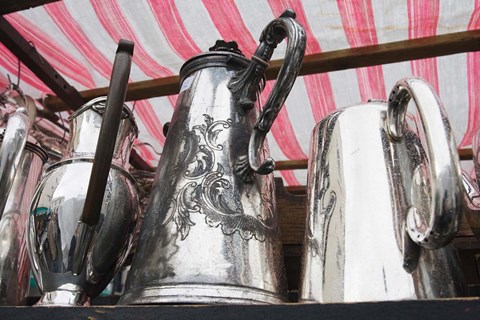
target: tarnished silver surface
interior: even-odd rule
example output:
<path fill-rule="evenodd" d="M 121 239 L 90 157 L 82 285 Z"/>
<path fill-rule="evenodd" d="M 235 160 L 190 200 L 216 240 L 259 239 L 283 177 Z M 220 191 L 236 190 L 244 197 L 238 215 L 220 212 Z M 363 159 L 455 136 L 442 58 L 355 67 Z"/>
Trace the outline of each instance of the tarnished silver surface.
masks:
<path fill-rule="evenodd" d="M 250 62 L 227 44 L 219 43 L 220 50 L 192 58 L 181 69 L 182 85 L 155 179 L 137 247 L 120 304 L 176 303 L 278 303 L 286 300 L 286 288 L 281 243 L 274 199 L 273 175 L 255 175 L 248 161 L 249 143 L 259 112 L 256 102 L 263 78 L 264 65 L 255 60 Z M 263 42 L 259 47 L 270 51 L 264 58 L 269 59 L 273 49 L 285 36 L 296 43 L 288 46 L 287 55 L 295 68 L 299 67 L 305 46 L 304 30 L 291 18 L 285 17 L 274 20 L 279 27 L 270 31 L 279 32 L 267 35 L 268 44 Z M 280 95 L 273 97 L 272 106 L 281 105 L 294 80 L 289 76 L 287 81 L 279 80 L 280 87 L 273 91 Z M 258 144 L 262 158 L 268 156 L 267 145 Z M 276 114 L 277 110 L 268 109 L 264 112 Z M 285 24 L 294 27 L 284 29 Z M 238 82 L 238 75 L 244 80 Z"/>
<path fill-rule="evenodd" d="M 404 108 L 396 115 L 389 117 L 387 104 L 379 101 L 356 105 L 334 112 L 321 121 L 313 130 L 309 165 L 307 222 L 300 290 L 300 299 L 305 302 L 350 302 L 413 299 L 428 299 L 457 296 L 463 294 L 463 282 L 456 254 L 449 242 L 456 230 L 463 207 L 459 171 L 458 157 L 449 124 L 442 107 L 432 90 L 425 82 L 417 78 L 411 78 L 398 83 L 412 90 L 423 123 L 415 129 L 404 126 Z M 408 216 L 413 213 L 417 218 L 420 237 L 407 226 Z M 439 249 L 428 249 L 431 238 Z M 403 97 L 401 103 L 407 103 L 410 97 Z M 434 237 L 425 236 L 427 228 Z M 389 128 L 392 122 L 397 124 Z"/>
<path fill-rule="evenodd" d="M 27 254 L 25 235 L 26 228 L 30 203 L 34 193 L 35 187 L 40 178 L 42 171 L 42 167 L 47 159 L 46 153 L 39 147 L 27 142 L 20 158 L 10 191 L 7 195 L 6 201 L 2 216 L 0 220 L 0 305 L 17 305 L 24 304 L 26 295 L 29 285 L 29 279 L 30 263 Z"/>
<path fill-rule="evenodd" d="M 88 103 L 71 116 L 70 139 L 66 154 L 62 160 L 48 168 L 33 198 L 29 223 L 28 246 L 34 274 L 43 295 L 38 305 L 85 305 L 89 303 L 90 298 L 99 294 L 109 282 L 126 257 L 130 248 L 138 215 L 138 198 L 135 182 L 126 169 L 132 144 L 137 134 L 136 126 L 132 115 L 126 106 L 117 137 L 113 161 L 110 171 L 99 222 L 94 229 L 93 241 L 88 251 L 87 261 L 78 276 L 72 273 L 73 263 L 72 259 L 77 241 L 76 229 L 83 209 L 99 132 L 101 124 L 105 98 L 99 98 Z"/>

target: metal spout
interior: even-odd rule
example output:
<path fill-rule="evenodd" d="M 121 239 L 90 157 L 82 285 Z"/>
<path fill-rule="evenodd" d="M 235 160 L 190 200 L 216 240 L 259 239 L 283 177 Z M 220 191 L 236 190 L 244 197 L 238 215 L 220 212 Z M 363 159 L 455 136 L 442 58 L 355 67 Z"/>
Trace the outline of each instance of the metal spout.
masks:
<path fill-rule="evenodd" d="M 95 227 L 98 222 L 101 211 L 106 186 L 114 151 L 117 134 L 120 124 L 130 71 L 134 46 L 133 42 L 121 39 L 119 43 L 116 54 L 106 104 L 106 109 L 104 113 L 94 160 L 85 202 L 81 218 L 77 227 L 77 242 L 74 253 L 72 271 L 74 275 L 80 274 L 83 268 L 86 256 L 94 234 Z"/>
<path fill-rule="evenodd" d="M 8 120 L 0 152 L 0 219 L 1 219 L 16 173 L 19 164 L 27 141 L 28 134 L 31 124 L 25 108 L 19 108 L 16 112 L 11 115 Z"/>

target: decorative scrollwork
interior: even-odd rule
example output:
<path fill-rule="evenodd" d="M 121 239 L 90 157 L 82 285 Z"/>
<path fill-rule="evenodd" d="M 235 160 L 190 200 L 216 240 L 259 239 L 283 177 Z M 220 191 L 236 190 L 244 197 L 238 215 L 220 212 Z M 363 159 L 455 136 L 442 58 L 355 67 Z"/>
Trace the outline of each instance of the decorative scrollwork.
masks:
<path fill-rule="evenodd" d="M 204 124 L 194 126 L 184 137 L 180 155 L 181 161 L 176 163 L 177 172 L 183 172 L 184 184 L 170 202 L 169 217 L 167 222 L 173 220 L 183 241 L 188 235 L 191 227 L 195 225 L 191 218 L 191 214 L 199 213 L 205 215 L 205 222 L 212 227 L 221 227 L 222 232 L 227 235 L 234 234 L 237 230 L 243 239 L 247 240 L 253 237 L 260 241 L 264 241 L 267 230 L 272 229 L 261 217 L 256 217 L 245 214 L 240 197 L 240 193 L 235 191 L 225 172 L 224 166 L 215 161 L 215 152 L 223 152 L 224 146 L 219 141 L 219 136 L 222 131 L 231 127 L 232 119 L 214 121 L 210 115 L 204 115 Z M 267 201 L 268 205 L 264 204 L 272 217 L 271 203 Z M 172 176 L 172 183 L 176 178 Z"/>
<path fill-rule="evenodd" d="M 322 169 L 320 173 L 318 190 L 316 186 L 314 189 L 318 191 L 318 198 L 321 201 L 309 205 L 320 206 L 310 212 L 319 212 L 318 217 L 310 213 L 310 219 L 307 228 L 306 244 L 309 251 L 315 256 L 317 255 L 324 256 L 324 251 L 327 245 L 328 233 L 331 218 L 335 208 L 337 197 L 336 191 L 330 189 L 330 165 L 328 159 L 328 153 L 330 145 L 330 138 L 327 136 L 333 128 L 336 119 L 340 113 L 334 115 L 329 119 L 323 120 L 318 131 L 322 134 L 319 148 L 321 155 L 320 164 L 317 166 Z M 324 231 L 320 240 L 317 238 L 313 231 L 314 225 L 315 224 L 314 219 L 321 219 L 321 227 L 316 227 Z"/>
<path fill-rule="evenodd" d="M 190 182 L 184 186 L 178 194 L 175 200 L 175 205 L 176 209 L 173 217 L 174 221 L 177 226 L 177 230 L 181 233 L 182 240 L 184 240 L 188 234 L 191 226 L 196 225 L 190 218 L 190 213 L 200 212 L 200 205 L 195 199 L 194 193 L 198 183 Z"/>
<path fill-rule="evenodd" d="M 244 214 L 238 195 L 230 191 L 230 184 L 227 180 L 223 178 L 224 172 L 222 165 L 218 164 L 217 170 L 207 175 L 204 180 L 201 194 L 202 196 L 202 211 L 205 215 L 207 224 L 213 227 L 221 226 L 223 233 L 229 235 L 239 231 L 242 238 L 247 240 L 253 237 L 260 241 L 265 241 L 265 230 L 271 228 L 259 217 L 255 217 Z"/>
<path fill-rule="evenodd" d="M 202 114 L 205 118 L 205 124 L 199 125 L 193 127 L 194 130 L 198 130 L 202 135 L 206 144 L 210 149 L 219 151 L 224 149 L 221 144 L 217 144 L 217 139 L 220 132 L 224 129 L 228 129 L 232 124 L 232 120 L 228 119 L 225 121 L 222 120 L 214 121 L 212 117 L 206 114 Z"/>

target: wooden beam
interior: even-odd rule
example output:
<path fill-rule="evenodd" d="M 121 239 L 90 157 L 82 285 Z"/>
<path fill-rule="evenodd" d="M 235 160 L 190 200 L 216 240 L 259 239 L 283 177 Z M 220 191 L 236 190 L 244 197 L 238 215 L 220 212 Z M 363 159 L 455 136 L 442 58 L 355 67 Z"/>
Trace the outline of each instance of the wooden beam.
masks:
<path fill-rule="evenodd" d="M 480 51 L 480 30 L 468 31 L 415 39 L 355 48 L 339 50 L 309 55 L 305 56 L 300 73 L 300 75 L 304 75 L 371 66 L 442 56 L 476 51 Z M 266 70 L 267 78 L 275 78 L 281 65 L 282 61 L 277 60 L 272 62 L 269 69 Z"/>
<path fill-rule="evenodd" d="M 463 149 L 459 149 L 458 151 L 460 160 L 472 160 L 473 158 L 473 150 L 470 148 L 467 148 Z"/>
<path fill-rule="evenodd" d="M 276 161 L 275 164 L 275 170 L 290 170 L 303 169 L 307 169 L 308 165 L 308 159 L 299 159 L 301 160 L 296 160 Z M 473 158 L 473 150 L 470 148 L 466 148 L 462 149 L 458 149 L 459 156 L 460 160 L 472 160 Z"/>
<path fill-rule="evenodd" d="M 62 100 L 71 109 L 75 109 L 81 106 L 84 102 L 83 98 L 77 90 L 72 86 L 50 65 L 46 59 L 42 57 L 35 47 L 30 44 L 5 18 L 0 16 L 0 41 L 22 62 Z M 54 112 L 59 111 L 52 108 L 47 108 Z"/>
<path fill-rule="evenodd" d="M 16 0 L 2 0 L 0 3 L 0 15 L 4 15 L 10 13 L 24 10 L 39 6 L 50 3 L 60 1 L 58 0 L 20 0 L 22 1 Z"/>
<path fill-rule="evenodd" d="M 467 31 L 411 40 L 407 40 L 377 45 L 319 53 L 305 56 L 299 75 L 305 75 L 350 69 L 427 58 L 476 51 L 480 51 L 480 30 Z M 127 96 L 127 101 L 146 99 L 154 97 L 170 95 L 178 93 L 179 87 L 179 76 L 172 76 L 163 78 L 136 82 L 129 84 Z M 54 96 L 48 96 L 45 100 L 46 106 L 55 110 L 65 110 L 69 108 L 61 100 Z M 284 60 L 275 60 L 270 62 L 270 66 L 266 71 L 267 80 L 275 79 Z M 106 94 L 108 88 L 104 87 L 91 90 L 82 91 L 81 95 L 86 100 Z"/>
<path fill-rule="evenodd" d="M 308 165 L 308 159 L 301 159 L 297 160 L 293 160 L 279 161 L 275 161 L 275 170 L 290 170 L 303 169 L 307 169 Z"/>

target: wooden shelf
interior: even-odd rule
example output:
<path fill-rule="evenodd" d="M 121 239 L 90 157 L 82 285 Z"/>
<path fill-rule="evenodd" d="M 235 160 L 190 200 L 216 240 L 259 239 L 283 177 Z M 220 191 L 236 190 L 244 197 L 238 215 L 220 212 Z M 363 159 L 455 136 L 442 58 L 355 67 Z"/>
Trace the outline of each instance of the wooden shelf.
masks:
<path fill-rule="evenodd" d="M 180 320 L 184 319 L 211 320 L 260 319 L 264 320 L 275 319 L 300 319 L 304 320 L 313 319 L 336 320 L 406 319 L 438 320 L 443 319 L 455 320 L 466 319 L 478 319 L 480 314 L 480 300 L 476 298 L 462 299 L 410 301 L 361 303 L 343 304 L 293 304 L 271 305 L 229 305 L 203 306 L 193 305 L 187 306 L 183 305 L 147 306 L 97 306 L 82 308 L 43 307 L 0 307 L 0 316 L 2 320 L 19 319 L 27 319 L 32 320 L 39 319 L 62 320 L 67 319 L 110 320 L 139 319 L 146 320 L 153 319 L 157 320 L 166 319 Z"/>

